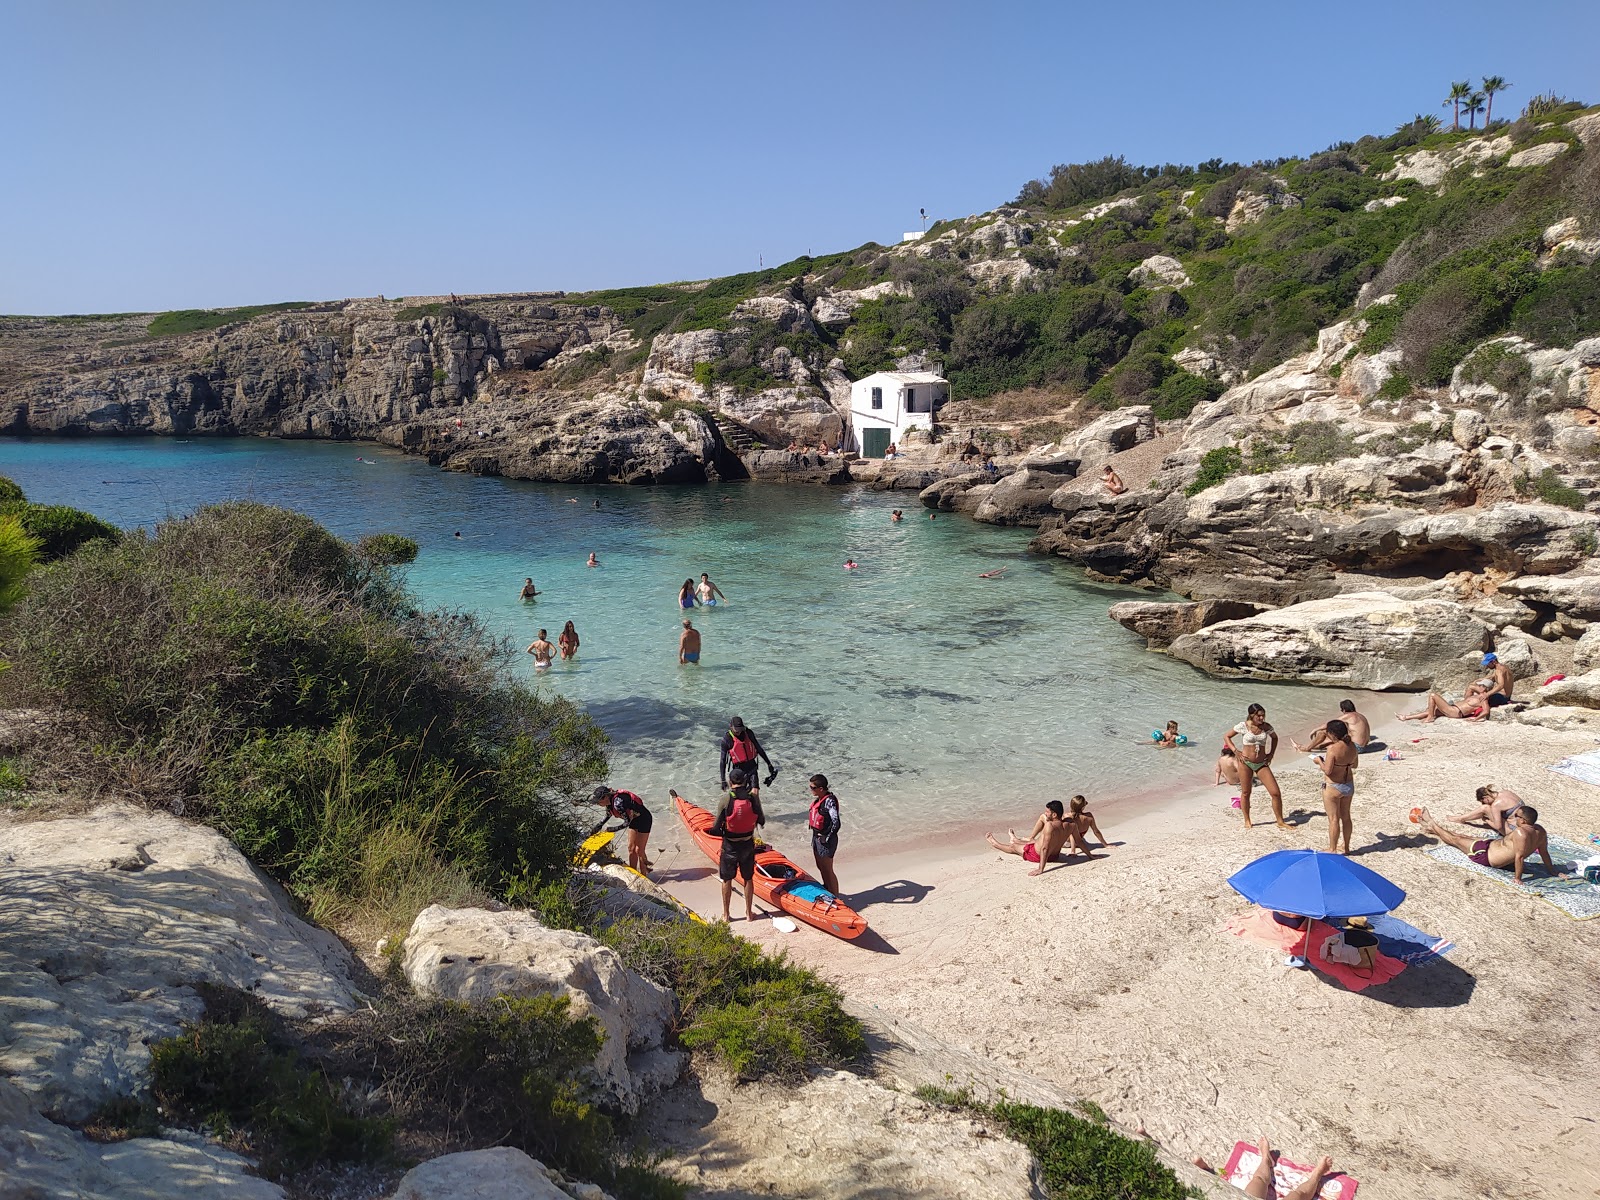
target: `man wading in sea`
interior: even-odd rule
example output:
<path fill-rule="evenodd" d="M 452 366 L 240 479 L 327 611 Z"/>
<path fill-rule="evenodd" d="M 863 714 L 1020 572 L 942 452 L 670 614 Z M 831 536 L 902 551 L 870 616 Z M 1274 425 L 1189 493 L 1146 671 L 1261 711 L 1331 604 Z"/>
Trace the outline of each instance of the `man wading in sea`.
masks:
<path fill-rule="evenodd" d="M 720 750 L 719 777 L 724 788 L 728 787 L 730 775 L 736 779 L 741 776 L 746 778 L 753 794 L 759 795 L 757 759 L 765 761 L 769 772 L 766 783 L 770 784 L 777 774 L 777 770 L 753 731 L 747 728 L 740 717 L 735 716 L 730 719 L 728 731 L 722 738 Z"/>
<path fill-rule="evenodd" d="M 685 618 L 682 622 L 683 630 L 680 637 L 678 658 L 680 665 L 688 663 L 699 663 L 701 647 L 701 633 L 693 627 L 690 619 Z"/>

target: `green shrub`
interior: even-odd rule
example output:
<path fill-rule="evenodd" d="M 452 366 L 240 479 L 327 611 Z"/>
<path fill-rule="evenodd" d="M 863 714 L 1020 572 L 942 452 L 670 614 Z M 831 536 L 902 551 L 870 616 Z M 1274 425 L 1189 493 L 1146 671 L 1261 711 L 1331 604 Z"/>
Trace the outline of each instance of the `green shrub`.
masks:
<path fill-rule="evenodd" d="M 20 763 L 15 759 L 8 756 L 0 756 L 0 794 L 12 794 L 26 790 L 28 786 L 28 778 Z"/>
<path fill-rule="evenodd" d="M 1393 371 L 1384 381 L 1377 394 L 1381 398 L 1402 400 L 1406 398 L 1411 394 L 1413 387 L 1410 377 L 1402 371 Z"/>
<path fill-rule="evenodd" d="M 1548 466 L 1537 476 L 1528 481 L 1528 490 L 1541 501 L 1577 511 L 1583 510 L 1587 504 L 1583 494 L 1565 482 L 1554 468 Z"/>
<path fill-rule="evenodd" d="M 312 1164 L 333 1161 L 375 1161 L 387 1155 L 394 1131 L 390 1122 L 356 1115 L 344 1104 L 339 1084 L 303 1062 L 279 1032 L 279 1023 L 259 1000 L 246 994 L 201 986 L 208 1008 L 205 1018 L 184 1027 L 182 1035 L 156 1042 L 150 1048 L 151 1097 L 169 1121 L 200 1126 L 220 1138 L 239 1137 L 260 1159 L 263 1172 L 271 1179 L 291 1174 Z"/>
<path fill-rule="evenodd" d="M 1503 342 L 1495 342 L 1480 347 L 1464 360 L 1462 366 L 1462 379 L 1473 384 L 1486 383 L 1507 395 L 1520 398 L 1525 396 L 1531 380 L 1531 368 L 1527 357 L 1511 349 Z"/>
<path fill-rule="evenodd" d="M 39 559 L 47 562 L 62 558 L 92 541 L 117 541 L 122 533 L 113 525 L 84 511 L 67 506 L 38 504 L 24 501 L 0 502 L 0 516 L 10 516 L 17 519 L 26 533 L 39 543 Z"/>
<path fill-rule="evenodd" d="M 1193 496 L 1224 481 L 1242 470 L 1243 464 L 1241 453 L 1237 447 L 1221 447 L 1207 452 L 1203 457 L 1196 475 L 1186 489 L 1186 495 Z"/>
<path fill-rule="evenodd" d="M 448 380 L 448 373 L 444 368 L 440 367 L 433 370 L 432 379 L 435 386 L 443 386 Z"/>
<path fill-rule="evenodd" d="M 1299 422 L 1290 428 L 1288 435 L 1292 460 L 1298 464 L 1322 464 L 1349 457 L 1357 452 L 1348 433 L 1336 423 L 1324 421 Z"/>
<path fill-rule="evenodd" d="M 311 307 L 311 302 L 284 302 L 282 303 L 213 310 L 178 310 L 157 315 L 147 327 L 152 336 L 164 336 L 210 330 L 266 314 L 301 310 Z"/>
<path fill-rule="evenodd" d="M 356 545 L 357 552 L 371 562 L 386 565 L 404 565 L 415 561 L 419 553 L 418 542 L 408 537 L 390 532 L 364 536 Z"/>
<path fill-rule="evenodd" d="M 566 867 L 575 839 L 569 808 L 605 772 L 604 734 L 567 700 L 539 698 L 514 680 L 515 650 L 465 614 L 422 612 L 388 568 L 367 558 L 301 514 L 238 501 L 211 507 L 110 544 L 96 543 L 38 575 L 5 631 L 13 669 L 0 678 L 13 697 L 80 715 L 96 730 L 93 749 L 62 738 L 44 748 L 62 774 L 83 785 L 125 790 L 124 778 L 136 776 L 145 799 L 172 803 L 220 827 L 308 903 L 342 893 L 354 901 L 397 857 L 424 879 L 438 865 L 440 886 L 459 894 L 462 878 L 492 892 Z"/>
<path fill-rule="evenodd" d="M 1177 419 L 1188 415 L 1196 405 L 1214 400 L 1226 390 L 1223 384 L 1216 380 L 1179 370 L 1167 376 L 1156 391 L 1155 414 L 1158 419 L 1165 420 Z"/>
<path fill-rule="evenodd" d="M 0 613 L 10 609 L 24 593 L 27 577 L 39 558 L 39 541 L 28 533 L 20 519 L 15 516 L 0 515 Z"/>
<path fill-rule="evenodd" d="M 425 304 L 403 307 L 394 314 L 394 320 L 398 323 L 409 323 L 430 316 L 437 316 L 444 312 L 447 306 L 444 302 L 431 302 Z"/>
<path fill-rule="evenodd" d="M 784 954 L 772 955 L 716 924 L 620 921 L 599 934 L 635 971 L 676 992 L 685 1019 L 679 1035 L 686 1045 L 711 1048 L 727 1067 L 746 1079 L 767 1076 L 798 1080 L 808 1066 L 837 1066 L 858 1058 L 866 1049 L 860 1024 L 842 1010 L 839 991 L 810 970 L 792 965 Z"/>
<path fill-rule="evenodd" d="M 969 1089 L 921 1088 L 916 1093 L 920 1099 L 943 1106 L 967 1110 L 992 1119 L 1005 1135 L 1025 1145 L 1041 1165 L 1046 1195 L 1053 1200 L 1187 1200 L 1200 1194 L 1182 1184 L 1158 1159 L 1152 1143 L 1125 1136 L 1111 1129 L 1104 1112 L 1090 1102 L 1082 1106 L 1089 1119 L 1064 1110 L 1000 1101 L 988 1104 L 977 1101 Z"/>
<path fill-rule="evenodd" d="M 8 477 L 0 476 L 0 504 L 8 504 L 16 502 L 24 502 L 26 498 L 21 487 Z"/>
<path fill-rule="evenodd" d="M 1510 327 L 1516 333 L 1542 346 L 1565 347 L 1600 333 L 1600 267 L 1556 267 L 1544 273 L 1528 293 L 1519 299 L 1511 314 Z"/>

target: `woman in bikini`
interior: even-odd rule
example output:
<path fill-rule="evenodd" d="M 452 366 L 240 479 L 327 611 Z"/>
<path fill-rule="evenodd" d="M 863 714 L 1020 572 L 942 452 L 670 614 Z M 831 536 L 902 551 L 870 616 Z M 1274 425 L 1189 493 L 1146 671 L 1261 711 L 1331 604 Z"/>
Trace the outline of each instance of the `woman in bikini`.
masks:
<path fill-rule="evenodd" d="M 1281 791 L 1271 769 L 1271 763 L 1278 745 L 1278 735 L 1267 721 L 1264 708 L 1257 703 L 1248 707 L 1246 720 L 1233 728 L 1224 737 L 1224 746 L 1231 751 L 1240 770 L 1240 808 L 1247 828 L 1251 826 L 1250 804 L 1254 783 L 1259 782 L 1268 792 L 1276 824 L 1284 829 L 1289 827 L 1284 819 Z"/>
<path fill-rule="evenodd" d="M 1083 854 L 1090 854 L 1090 849 L 1085 841 L 1085 833 L 1092 831 L 1099 843 L 1101 849 L 1109 848 L 1109 842 L 1099 829 L 1083 795 L 1075 795 L 1070 802 L 1070 810 L 1069 821 L 1074 827 L 1073 839 L 1076 846 Z"/>
<path fill-rule="evenodd" d="M 678 602 L 681 609 L 689 609 L 700 605 L 695 592 L 695 585 L 693 579 L 686 579 L 683 584 L 678 595 Z"/>
<path fill-rule="evenodd" d="M 1322 753 L 1313 758 L 1325 775 L 1322 794 L 1329 825 L 1329 853 L 1340 853 L 1339 844 L 1342 835 L 1343 854 L 1349 855 L 1352 826 L 1351 808 L 1354 790 L 1353 771 L 1358 755 L 1346 724 L 1339 720 L 1330 720 L 1324 728 L 1332 740 Z"/>
<path fill-rule="evenodd" d="M 573 621 L 568 620 L 558 638 L 560 657 L 564 660 L 574 658 L 580 644 L 580 640 Z"/>
<path fill-rule="evenodd" d="M 1400 715 L 1400 720 L 1420 720 L 1426 723 L 1432 723 L 1440 717 L 1480 721 L 1488 716 L 1491 707 L 1482 689 L 1470 688 L 1460 704 L 1453 703 L 1438 693 L 1430 691 L 1426 707 L 1418 712 Z"/>

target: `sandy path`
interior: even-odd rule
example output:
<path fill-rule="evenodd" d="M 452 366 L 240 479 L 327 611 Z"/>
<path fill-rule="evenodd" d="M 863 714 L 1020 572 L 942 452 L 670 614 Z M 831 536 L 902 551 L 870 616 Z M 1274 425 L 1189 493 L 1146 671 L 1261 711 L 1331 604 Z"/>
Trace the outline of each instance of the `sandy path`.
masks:
<path fill-rule="evenodd" d="M 1399 917 L 1458 943 L 1448 958 L 1365 994 L 1345 992 L 1317 973 L 1288 970 L 1271 950 L 1220 932 L 1225 919 L 1248 908 L 1225 884 L 1225 876 L 1269 849 L 1303 845 L 1325 848 L 1326 828 L 1310 770 L 1296 767 L 1281 774 L 1294 830 L 1244 829 L 1227 802 L 1234 788 L 1209 788 L 1210 757 L 1195 759 L 1207 778 L 1155 812 L 1100 823 L 1117 844 L 1106 858 L 1027 877 L 1019 859 L 976 848 L 853 860 L 848 835 L 839 862 L 845 890 L 862 899 L 877 941 L 852 947 L 807 930 L 786 937 L 761 920 L 749 932 L 839 981 L 851 996 L 1095 1101 L 1181 1155 L 1223 1159 L 1235 1139 L 1263 1130 L 1295 1157 L 1325 1152 L 1363 1181 L 1363 1196 L 1526 1197 L 1600 1195 L 1600 921 L 1575 922 L 1549 905 L 1426 857 L 1405 813 L 1416 803 L 1446 814 L 1464 808 L 1474 786 L 1490 780 L 1514 788 L 1539 807 L 1546 827 L 1579 840 L 1600 828 L 1600 789 L 1546 771 L 1547 763 L 1596 745 L 1597 736 L 1500 723 L 1470 727 L 1443 721 L 1434 727 L 1387 726 L 1402 762 L 1363 759 L 1355 805 L 1356 846 L 1364 862 L 1408 890 Z M 661 822 L 658 864 L 671 885 L 706 914 L 717 910 L 715 882 L 675 822 Z"/>

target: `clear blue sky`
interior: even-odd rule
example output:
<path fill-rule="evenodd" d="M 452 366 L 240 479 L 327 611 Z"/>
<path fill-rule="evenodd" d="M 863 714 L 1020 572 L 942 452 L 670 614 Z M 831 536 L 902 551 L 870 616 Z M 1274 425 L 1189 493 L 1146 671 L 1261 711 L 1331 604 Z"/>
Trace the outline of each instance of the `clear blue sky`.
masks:
<path fill-rule="evenodd" d="M 1496 105 L 1509 116 L 1538 90 L 1600 101 L 1600 2 L 1573 0 L 1528 5 L 1351 0 L 1336 6 L 1291 2 L 903 2 L 888 0 L 411 3 L 407 0 L 0 0 L 0 98 L 6 118 L 0 210 L 0 313 L 153 310 L 351 296 L 590 288 L 713 276 L 855 246 L 916 228 L 919 206 L 938 218 L 991 209 L 1055 163 L 1119 153 L 1136 162 L 1251 159 L 1311 151 L 1439 109 L 1451 79 L 1500 73 L 1515 85 Z"/>

